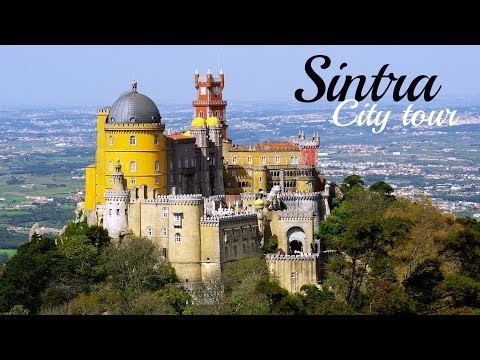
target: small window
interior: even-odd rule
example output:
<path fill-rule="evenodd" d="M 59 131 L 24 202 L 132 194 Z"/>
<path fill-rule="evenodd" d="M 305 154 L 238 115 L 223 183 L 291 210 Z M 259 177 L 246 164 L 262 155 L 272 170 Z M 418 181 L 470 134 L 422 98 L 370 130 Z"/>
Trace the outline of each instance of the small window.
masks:
<path fill-rule="evenodd" d="M 169 169 L 172 169 L 173 167 L 173 162 L 170 158 L 169 163 Z"/>
<path fill-rule="evenodd" d="M 233 256 L 236 257 L 237 257 L 238 253 L 237 252 L 237 248 L 236 244 L 233 248 Z"/>
<path fill-rule="evenodd" d="M 131 184 L 134 185 L 136 184 L 136 179 L 137 178 L 133 177 L 131 179 Z"/>
<path fill-rule="evenodd" d="M 154 135 L 154 145 L 158 145 L 159 144 L 159 140 L 158 135 Z"/>
<path fill-rule="evenodd" d="M 168 208 L 164 207 L 162 210 L 162 214 L 163 218 L 168 218 Z"/>
<path fill-rule="evenodd" d="M 120 214 L 120 209 L 116 209 L 116 213 L 118 217 Z"/>
<path fill-rule="evenodd" d="M 182 221 L 181 223 L 182 217 L 182 213 L 174 213 L 173 216 L 173 225 L 176 227 L 181 227 L 182 225 Z"/>
<path fill-rule="evenodd" d="M 181 168 L 182 166 L 181 158 L 178 158 L 178 168 Z"/>
<path fill-rule="evenodd" d="M 231 174 L 234 178 L 236 175 L 236 171 L 234 170 L 233 171 L 232 169 Z"/>
<path fill-rule="evenodd" d="M 168 235 L 168 229 L 165 227 L 163 227 L 162 230 L 162 237 L 167 237 Z"/>
<path fill-rule="evenodd" d="M 155 182 L 155 184 L 159 184 L 159 176 L 155 176 L 154 178 Z"/>
<path fill-rule="evenodd" d="M 291 156 L 290 159 L 290 163 L 293 165 L 297 164 L 297 160 L 298 161 L 296 156 Z"/>
<path fill-rule="evenodd" d="M 215 116 L 220 119 L 220 111 L 216 110 L 218 111 L 215 111 Z"/>
<path fill-rule="evenodd" d="M 130 164 L 130 170 L 131 172 L 135 172 L 137 170 L 137 166 L 136 161 L 131 161 Z"/>
<path fill-rule="evenodd" d="M 162 248 L 162 254 L 164 258 L 167 258 L 167 248 Z"/>
<path fill-rule="evenodd" d="M 238 240 L 239 236 L 238 231 L 237 229 L 233 229 L 233 238 L 234 240 Z"/>
<path fill-rule="evenodd" d="M 131 121 L 132 123 L 136 121 L 135 117 L 131 117 L 130 119 L 130 123 Z"/>
<path fill-rule="evenodd" d="M 112 146 L 113 144 L 113 136 L 109 136 L 109 145 Z"/>
<path fill-rule="evenodd" d="M 295 272 L 291 272 L 291 277 L 292 279 L 296 278 L 297 273 Z"/>
<path fill-rule="evenodd" d="M 128 215 L 128 212 L 126 208 L 125 211 L 125 215 Z"/>
<path fill-rule="evenodd" d="M 252 157 L 250 156 L 247 157 L 247 161 L 250 165 L 252 162 Z"/>
<path fill-rule="evenodd" d="M 109 215 L 112 215 L 112 209 L 109 209 Z"/>
<path fill-rule="evenodd" d="M 199 112 L 199 117 L 202 117 L 203 119 L 204 113 L 203 111 L 202 111 Z"/>
<path fill-rule="evenodd" d="M 176 233 L 175 236 L 175 243 L 178 244 L 181 242 L 181 237 L 180 233 Z"/>
<path fill-rule="evenodd" d="M 254 253 L 255 251 L 255 243 L 252 242 L 251 245 L 251 252 Z"/>
<path fill-rule="evenodd" d="M 232 163 L 235 164 L 237 163 L 237 158 L 238 157 L 234 156 L 232 158 Z"/>
<path fill-rule="evenodd" d="M 189 166 L 188 158 L 184 158 L 184 168 L 188 168 Z"/>
<path fill-rule="evenodd" d="M 160 169 L 160 165 L 158 160 L 155 160 L 154 165 L 154 167 L 155 171 L 159 171 Z"/>
<path fill-rule="evenodd" d="M 152 227 L 148 226 L 146 229 L 146 235 L 150 237 L 153 235 L 153 231 Z"/>
<path fill-rule="evenodd" d="M 262 182 L 262 177 L 259 177 L 259 182 Z"/>
<path fill-rule="evenodd" d="M 195 167 L 195 158 L 191 158 L 190 163 L 191 167 Z"/>
<path fill-rule="evenodd" d="M 136 137 L 132 135 L 131 137 L 130 135 L 130 145 L 136 145 Z"/>
<path fill-rule="evenodd" d="M 262 156 L 261 158 L 261 162 L 264 163 L 268 162 L 267 161 L 265 156 Z"/>
<path fill-rule="evenodd" d="M 110 184 L 113 184 L 113 177 L 110 177 L 109 180 Z"/>
<path fill-rule="evenodd" d="M 113 170 L 113 161 L 109 161 L 109 171 L 112 172 Z"/>
<path fill-rule="evenodd" d="M 275 162 L 276 164 L 280 163 L 280 156 L 276 155 L 278 156 L 275 156 Z"/>

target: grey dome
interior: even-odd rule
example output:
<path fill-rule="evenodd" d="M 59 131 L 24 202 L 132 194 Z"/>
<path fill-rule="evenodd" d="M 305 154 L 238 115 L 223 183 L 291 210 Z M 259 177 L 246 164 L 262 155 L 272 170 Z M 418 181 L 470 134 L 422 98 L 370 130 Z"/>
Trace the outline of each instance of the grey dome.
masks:
<path fill-rule="evenodd" d="M 116 100 L 111 109 L 106 123 L 159 123 L 161 119 L 160 113 L 154 102 L 148 97 L 139 93 L 134 90 L 121 96 Z"/>

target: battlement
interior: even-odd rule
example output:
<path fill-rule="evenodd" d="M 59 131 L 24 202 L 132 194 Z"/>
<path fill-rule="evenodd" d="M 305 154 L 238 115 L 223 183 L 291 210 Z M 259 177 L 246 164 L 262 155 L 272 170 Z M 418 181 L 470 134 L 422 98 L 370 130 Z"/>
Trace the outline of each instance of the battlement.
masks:
<path fill-rule="evenodd" d="M 301 254 L 291 255 L 272 254 L 268 254 L 264 257 L 268 260 L 273 261 L 313 261 L 318 259 L 319 258 L 319 254 L 306 253 L 299 253 Z"/>
<path fill-rule="evenodd" d="M 244 193 L 240 193 L 240 196 L 241 200 L 256 200 L 256 194 L 251 192 L 246 192 Z"/>
<path fill-rule="evenodd" d="M 184 205 L 200 205 L 203 201 L 203 196 L 200 194 L 180 194 L 178 195 L 157 195 L 157 197 L 153 199 L 146 199 L 144 203 L 151 204 L 161 204 Z"/>
<path fill-rule="evenodd" d="M 310 212 L 301 211 L 289 210 L 286 210 L 282 211 L 279 217 L 284 220 L 310 220 L 314 218 L 314 214 Z"/>
<path fill-rule="evenodd" d="M 97 110 L 97 115 L 108 115 L 110 111 L 110 108 L 106 107 L 108 108 L 104 108 Z"/>
<path fill-rule="evenodd" d="M 212 224 L 228 223 L 232 222 L 248 220 L 252 220 L 256 221 L 257 217 L 255 212 L 246 212 L 244 213 L 223 214 L 221 215 L 205 215 L 201 217 L 200 222 L 201 225 Z"/>
<path fill-rule="evenodd" d="M 283 192 L 281 193 L 280 193 L 282 201 L 318 201 L 321 197 L 322 193 L 320 192 Z"/>
<path fill-rule="evenodd" d="M 160 122 L 158 123 L 109 123 L 105 124 L 105 130 L 110 130 L 131 129 L 145 129 L 147 130 L 152 129 L 156 130 L 160 128 L 160 129 L 164 129 L 165 126 L 166 125 Z"/>

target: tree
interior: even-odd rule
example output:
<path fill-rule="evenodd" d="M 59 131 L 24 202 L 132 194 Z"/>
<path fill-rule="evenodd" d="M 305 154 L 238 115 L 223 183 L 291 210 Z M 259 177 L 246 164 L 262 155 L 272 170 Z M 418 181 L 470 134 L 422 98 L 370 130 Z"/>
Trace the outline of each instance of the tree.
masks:
<path fill-rule="evenodd" d="M 151 240 L 134 236 L 130 236 L 125 238 L 123 242 L 117 246 L 110 246 L 105 253 L 105 259 L 108 278 L 112 285 L 113 289 L 117 290 L 122 298 L 124 311 L 127 313 L 131 310 L 131 303 L 134 298 L 146 290 L 151 291 L 155 291 L 160 289 L 168 283 L 172 283 L 177 281 L 174 268 L 164 259 L 158 248 Z"/>
<path fill-rule="evenodd" d="M 267 240 L 266 240 L 264 245 L 263 246 L 263 253 L 267 254 L 276 252 L 278 248 L 278 237 L 277 235 L 273 235 Z"/>
<path fill-rule="evenodd" d="M 340 187 L 342 192 L 345 194 L 351 191 L 356 189 L 361 188 L 364 186 L 364 181 L 363 179 L 360 175 L 354 174 L 345 177 Z"/>
<path fill-rule="evenodd" d="M 369 190 L 380 193 L 381 194 L 387 196 L 391 196 L 391 195 L 394 191 L 393 187 L 391 186 L 387 183 L 383 181 L 378 181 L 369 186 Z"/>
<path fill-rule="evenodd" d="M 288 296 L 288 291 L 279 285 L 278 281 L 274 281 L 266 279 L 259 281 L 256 286 L 255 290 L 264 297 L 265 297 L 268 303 L 268 313 L 273 314 L 275 309 L 279 304 L 281 300 Z"/>
<path fill-rule="evenodd" d="M 96 248 L 100 250 L 104 248 L 110 244 L 111 240 L 106 229 L 100 226 L 94 225 L 89 227 L 85 230 L 85 235 L 88 239 Z"/>
<path fill-rule="evenodd" d="M 22 305 L 30 311 L 35 313 L 41 306 L 41 295 L 50 281 L 55 278 L 63 276 L 68 273 L 68 264 L 67 260 L 58 250 L 53 239 L 36 235 L 30 242 L 26 243 L 19 247 L 17 253 L 7 262 L 4 273 L 0 279 L 0 312 L 4 312 L 8 311 L 15 305 Z"/>

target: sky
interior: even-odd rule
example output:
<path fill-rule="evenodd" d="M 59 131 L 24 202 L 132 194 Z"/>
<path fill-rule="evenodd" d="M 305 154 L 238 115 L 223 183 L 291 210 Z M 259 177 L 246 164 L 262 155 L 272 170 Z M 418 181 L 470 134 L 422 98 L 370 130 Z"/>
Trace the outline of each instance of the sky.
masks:
<path fill-rule="evenodd" d="M 150 97 L 157 103 L 189 103 L 194 97 L 193 76 L 196 69 L 204 75 L 209 67 L 215 75 L 221 67 L 225 74 L 224 98 L 230 101 L 255 100 L 263 101 L 278 100 L 295 102 L 294 93 L 297 88 L 304 88 L 308 96 L 313 97 L 316 92 L 313 82 L 306 76 L 304 68 L 306 59 L 314 55 L 328 55 L 333 62 L 328 70 L 319 70 L 320 62 L 315 65 L 318 72 L 326 81 L 334 75 L 364 75 L 368 77 L 377 74 L 382 65 L 389 64 L 388 70 L 396 75 L 407 75 L 410 80 L 419 75 L 438 75 L 438 84 L 443 86 L 438 97 L 470 96 L 479 98 L 480 70 L 480 46 L 398 46 L 374 46 L 358 45 L 324 46 L 320 45 L 304 46 L 248 46 L 232 45 L 196 46 L 137 45 L 105 46 L 101 45 L 15 46 L 0 45 L 1 75 L 4 85 L 0 87 L 0 105 L 54 105 L 111 106 L 121 93 L 130 89 L 130 83 L 134 75 L 138 83 L 138 91 Z M 349 65 L 344 70 L 338 70 L 343 61 Z"/>

